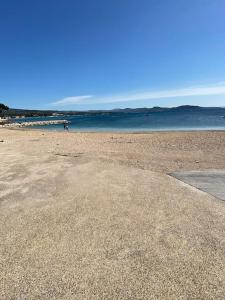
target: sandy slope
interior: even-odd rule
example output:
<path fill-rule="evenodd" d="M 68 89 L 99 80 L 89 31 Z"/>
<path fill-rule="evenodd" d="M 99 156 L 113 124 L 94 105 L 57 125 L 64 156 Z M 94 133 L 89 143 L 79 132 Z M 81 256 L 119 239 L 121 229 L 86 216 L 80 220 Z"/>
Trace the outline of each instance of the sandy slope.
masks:
<path fill-rule="evenodd" d="M 225 299 L 225 293 L 225 203 L 178 181 L 165 173 L 180 169 L 225 168 L 225 132 L 130 134 L 47 133 L 30 131 L 0 130 L 0 139 L 5 140 L 0 145 L 0 264 L 0 299 Z"/>

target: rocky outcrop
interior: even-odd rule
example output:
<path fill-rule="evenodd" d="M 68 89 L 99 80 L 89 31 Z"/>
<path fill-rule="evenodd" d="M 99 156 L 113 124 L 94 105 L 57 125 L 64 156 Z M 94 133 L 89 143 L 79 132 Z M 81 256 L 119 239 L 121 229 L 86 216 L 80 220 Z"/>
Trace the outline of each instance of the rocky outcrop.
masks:
<path fill-rule="evenodd" d="M 33 126 L 43 126 L 50 125 L 65 124 L 69 124 L 69 121 L 65 120 L 50 120 L 46 121 L 39 121 L 21 122 L 8 123 L 6 124 L 0 125 L 0 127 L 9 128 L 17 128 Z"/>

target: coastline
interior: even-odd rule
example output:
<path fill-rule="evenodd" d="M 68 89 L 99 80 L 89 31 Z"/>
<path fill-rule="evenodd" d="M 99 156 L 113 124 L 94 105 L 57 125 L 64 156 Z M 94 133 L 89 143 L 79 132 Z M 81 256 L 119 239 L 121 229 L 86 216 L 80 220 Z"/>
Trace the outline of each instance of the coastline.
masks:
<path fill-rule="evenodd" d="M 116 112 L 111 111 L 106 114 L 100 112 L 77 115 L 62 116 L 30 117 L 19 120 L 17 122 L 35 122 L 39 123 L 39 128 L 41 123 L 47 121 L 47 123 L 56 122 L 60 122 L 60 119 L 67 119 L 70 123 L 69 128 L 71 131 L 88 132 L 142 132 L 157 131 L 155 132 L 164 131 L 182 131 L 217 130 L 225 130 L 225 122 L 222 116 L 224 110 L 225 114 L 225 109 L 219 108 L 197 108 L 193 109 L 190 107 L 181 107 L 175 109 L 148 113 L 141 110 L 132 112 L 132 110 Z M 48 125 L 48 128 L 40 128 L 54 131 L 63 130 L 63 126 L 59 125 Z"/>
<path fill-rule="evenodd" d="M 154 130 L 148 129 L 150 130 L 142 130 L 138 131 L 134 130 L 124 131 L 123 130 L 119 131 L 113 131 L 115 130 L 107 131 L 109 130 L 103 131 L 79 131 L 79 127 L 77 130 L 72 130 L 66 131 L 67 134 L 68 133 L 88 133 L 93 134 L 97 133 L 102 134 L 136 134 L 163 133 L 190 133 L 219 132 L 217 133 L 225 132 L 225 128 L 217 129 L 203 129 L 199 128 L 195 129 L 181 129 L 183 130 L 178 129 L 170 130 L 171 129 Z M 55 130 L 48 129 L 48 128 L 47 124 L 44 129 L 41 127 L 30 126 L 24 127 L 0 127 L 0 132 L 5 130 L 8 131 L 8 130 L 13 131 L 28 131 L 26 132 L 32 131 L 36 132 L 41 131 L 39 132 L 58 133 L 65 133 L 65 132 L 64 130 L 59 130 L 55 129 Z"/>
<path fill-rule="evenodd" d="M 79 133 L 83 134 L 81 133 L 97 134 L 95 133 L 104 134 L 138 134 L 167 133 L 191 133 L 212 132 L 219 132 L 217 133 L 225 132 L 225 128 L 217 129 L 184 129 L 180 130 L 178 129 L 170 130 L 166 129 L 160 130 L 142 130 L 138 131 L 132 130 L 125 131 L 121 130 L 122 131 L 118 130 L 113 131 L 113 130 L 109 131 L 95 130 L 97 131 L 81 130 L 77 129 L 71 130 L 69 127 L 69 130 L 65 133 Z M 62 129 L 60 130 L 54 129 L 56 130 L 50 129 L 49 129 L 47 125 L 46 128 L 38 128 L 38 126 L 34 128 L 33 126 L 29 126 L 25 127 L 0 127 L 0 129 L 15 130 L 23 131 L 46 132 L 61 133 L 66 132 Z"/>

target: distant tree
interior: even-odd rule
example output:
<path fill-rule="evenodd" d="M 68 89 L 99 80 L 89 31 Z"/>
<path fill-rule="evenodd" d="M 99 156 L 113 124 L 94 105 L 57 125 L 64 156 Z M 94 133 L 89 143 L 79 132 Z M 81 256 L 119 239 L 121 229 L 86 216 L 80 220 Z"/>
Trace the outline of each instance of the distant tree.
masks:
<path fill-rule="evenodd" d="M 9 107 L 2 103 L 0 103 L 0 115 L 4 116 L 4 112 L 10 109 L 9 108 Z"/>

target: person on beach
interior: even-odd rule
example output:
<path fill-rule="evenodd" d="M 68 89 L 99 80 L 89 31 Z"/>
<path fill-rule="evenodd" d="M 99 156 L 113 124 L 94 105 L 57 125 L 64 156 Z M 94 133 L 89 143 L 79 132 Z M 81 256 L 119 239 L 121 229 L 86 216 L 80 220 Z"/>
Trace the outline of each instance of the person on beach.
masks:
<path fill-rule="evenodd" d="M 68 124 L 64 123 L 64 130 L 67 131 L 69 130 L 69 128 Z"/>

